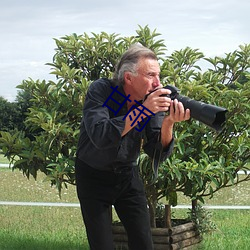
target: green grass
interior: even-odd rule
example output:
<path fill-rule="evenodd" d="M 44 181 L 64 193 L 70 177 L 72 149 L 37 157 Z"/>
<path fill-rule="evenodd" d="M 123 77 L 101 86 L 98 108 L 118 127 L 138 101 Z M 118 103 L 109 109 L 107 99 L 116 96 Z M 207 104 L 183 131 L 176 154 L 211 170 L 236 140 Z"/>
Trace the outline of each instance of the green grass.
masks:
<path fill-rule="evenodd" d="M 59 249 L 72 250 L 88 249 L 88 243 L 87 245 L 86 235 L 80 213 L 80 209 L 75 208 L 41 207 L 7 206 L 0 206 L 0 219 L 1 223 L 0 234 L 0 250 L 12 250 L 16 249 L 29 250 L 55 250 Z"/>
<path fill-rule="evenodd" d="M 0 210 L 0 250 L 13 250 L 17 249 L 28 250 L 81 250 L 88 249 L 88 244 L 86 238 L 86 234 L 80 211 L 80 208 L 60 207 L 43 207 L 11 206 L 1 205 Z M 0 168 L 0 201 L 23 201 L 56 202 L 69 202 L 78 203 L 75 187 L 70 185 L 67 190 L 63 190 L 61 201 L 56 189 L 50 187 L 50 183 L 43 181 L 45 176 L 40 173 L 36 182 L 33 178 L 29 180 L 16 170 L 13 172 L 7 168 Z M 199 249 L 210 250 L 248 250 L 250 245 L 250 210 L 211 210 L 213 214 L 212 219 L 217 226 L 217 230 L 211 234 L 206 234 L 201 244 Z M 216 194 L 212 200 L 207 200 L 206 204 L 227 205 L 250 205 L 250 188 L 249 183 L 242 183 L 237 186 L 222 190 Z M 181 209 L 173 209 L 176 218 L 182 217 L 186 215 L 186 211 Z M 180 196 L 179 204 L 190 204 L 189 200 Z"/>
<path fill-rule="evenodd" d="M 62 190 L 62 195 L 61 200 L 59 196 L 56 188 L 50 186 L 50 182 L 44 180 L 46 175 L 42 174 L 38 175 L 37 181 L 31 176 L 29 180 L 22 173 L 17 170 L 12 171 L 11 169 L 5 168 L 0 168 L 0 183 L 1 189 L 5 191 L 0 193 L 0 201 L 21 201 L 26 202 L 30 201 L 35 202 L 78 202 L 76 193 L 75 186 L 69 185 L 67 189 Z"/>
<path fill-rule="evenodd" d="M 219 211 L 217 210 L 213 212 L 213 220 L 217 225 L 218 230 L 209 235 L 205 235 L 200 249 L 205 250 L 214 250 L 212 249 L 221 250 L 250 250 L 250 211 L 248 210 L 239 211 L 239 210 L 235 211 L 231 210 L 221 210 Z"/>
<path fill-rule="evenodd" d="M 29 250 L 78 250 L 89 249 L 84 226 L 81 215 L 80 208 L 68 207 L 48 207 L 26 206 L 11 206 L 1 205 L 0 210 L 0 250 L 12 250 L 16 249 Z M 43 181 L 45 175 L 39 174 L 37 182 L 32 178 L 28 179 L 22 175 L 22 173 L 16 170 L 13 172 L 7 168 L 0 168 L 0 185 L 1 189 L 0 196 L 0 201 L 17 201 L 50 202 L 71 202 L 78 203 L 74 186 L 69 186 L 69 190 L 64 190 L 61 200 L 59 197 L 56 189 L 50 187 L 50 183 Z"/>
<path fill-rule="evenodd" d="M 238 205 L 244 206 L 249 206 L 250 204 L 250 181 L 245 181 L 247 182 L 243 182 L 236 184 L 238 185 L 231 186 L 233 187 L 224 188 L 216 192 L 212 198 L 206 197 L 204 198 L 206 206 L 207 205 L 233 205 L 237 206 Z M 185 197 L 183 196 L 185 195 L 178 194 L 178 204 L 190 204 L 190 202 L 189 198 Z M 243 179 L 243 175 L 239 177 Z"/>

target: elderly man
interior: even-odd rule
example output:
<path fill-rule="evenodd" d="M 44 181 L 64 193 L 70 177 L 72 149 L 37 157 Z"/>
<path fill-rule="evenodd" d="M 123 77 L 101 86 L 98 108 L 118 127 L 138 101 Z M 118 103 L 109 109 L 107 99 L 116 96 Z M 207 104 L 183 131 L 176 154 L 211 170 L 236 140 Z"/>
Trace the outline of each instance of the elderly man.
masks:
<path fill-rule="evenodd" d="M 175 100 L 173 101 L 165 95 L 170 94 L 170 90 L 164 89 L 160 81 L 160 67 L 156 56 L 151 50 L 138 44 L 130 47 L 123 55 L 117 65 L 113 79 L 99 79 L 91 84 L 87 93 L 83 110 L 83 116 L 81 124 L 81 131 L 78 145 L 76 165 L 76 179 L 78 196 L 91 250 L 114 250 L 110 214 L 110 207 L 113 205 L 128 234 L 129 250 L 152 250 L 153 248 L 147 204 L 143 184 L 140 178 L 138 168 L 138 159 L 141 148 L 151 157 L 155 155 L 160 155 L 159 161 L 165 160 L 171 153 L 174 144 L 173 129 L 175 123 L 190 119 L 190 110 L 184 110 L 183 104 Z"/>

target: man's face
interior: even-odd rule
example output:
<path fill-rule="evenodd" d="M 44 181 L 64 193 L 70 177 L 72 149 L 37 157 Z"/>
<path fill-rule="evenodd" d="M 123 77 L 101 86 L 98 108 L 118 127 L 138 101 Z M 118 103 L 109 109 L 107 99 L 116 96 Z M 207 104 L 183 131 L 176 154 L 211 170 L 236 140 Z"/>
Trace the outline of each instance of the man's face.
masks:
<path fill-rule="evenodd" d="M 142 100 L 146 94 L 148 94 L 154 90 L 163 86 L 160 82 L 160 67 L 158 63 L 158 61 L 151 59 L 140 59 L 138 63 L 137 72 L 136 76 L 131 74 L 131 80 L 129 86 L 129 94 L 131 94 L 137 100 Z"/>

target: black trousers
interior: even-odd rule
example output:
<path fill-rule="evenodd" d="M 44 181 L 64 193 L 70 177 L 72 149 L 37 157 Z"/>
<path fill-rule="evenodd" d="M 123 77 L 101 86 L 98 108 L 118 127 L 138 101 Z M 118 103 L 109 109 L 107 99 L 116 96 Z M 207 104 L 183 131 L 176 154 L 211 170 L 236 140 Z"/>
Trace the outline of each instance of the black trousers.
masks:
<path fill-rule="evenodd" d="M 138 169 L 136 166 L 131 169 L 120 173 L 101 171 L 92 168 L 81 161 L 77 159 L 76 164 L 76 176 L 77 192 L 81 207 L 82 214 L 87 233 L 88 240 L 91 250 L 114 250 L 112 230 L 112 224 L 110 212 L 111 205 L 113 205 L 128 234 L 128 242 L 130 250 L 152 250 L 153 248 L 147 204 L 143 184 L 139 176 Z"/>

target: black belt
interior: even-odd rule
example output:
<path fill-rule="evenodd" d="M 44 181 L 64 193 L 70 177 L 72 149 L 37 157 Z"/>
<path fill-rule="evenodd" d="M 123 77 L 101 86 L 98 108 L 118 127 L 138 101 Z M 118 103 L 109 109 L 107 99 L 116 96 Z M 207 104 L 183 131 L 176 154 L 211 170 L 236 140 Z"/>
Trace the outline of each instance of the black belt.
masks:
<path fill-rule="evenodd" d="M 125 167 L 113 167 L 113 172 L 116 174 L 127 174 L 131 173 L 134 167 L 133 166 L 129 166 L 129 167 L 127 166 Z"/>

